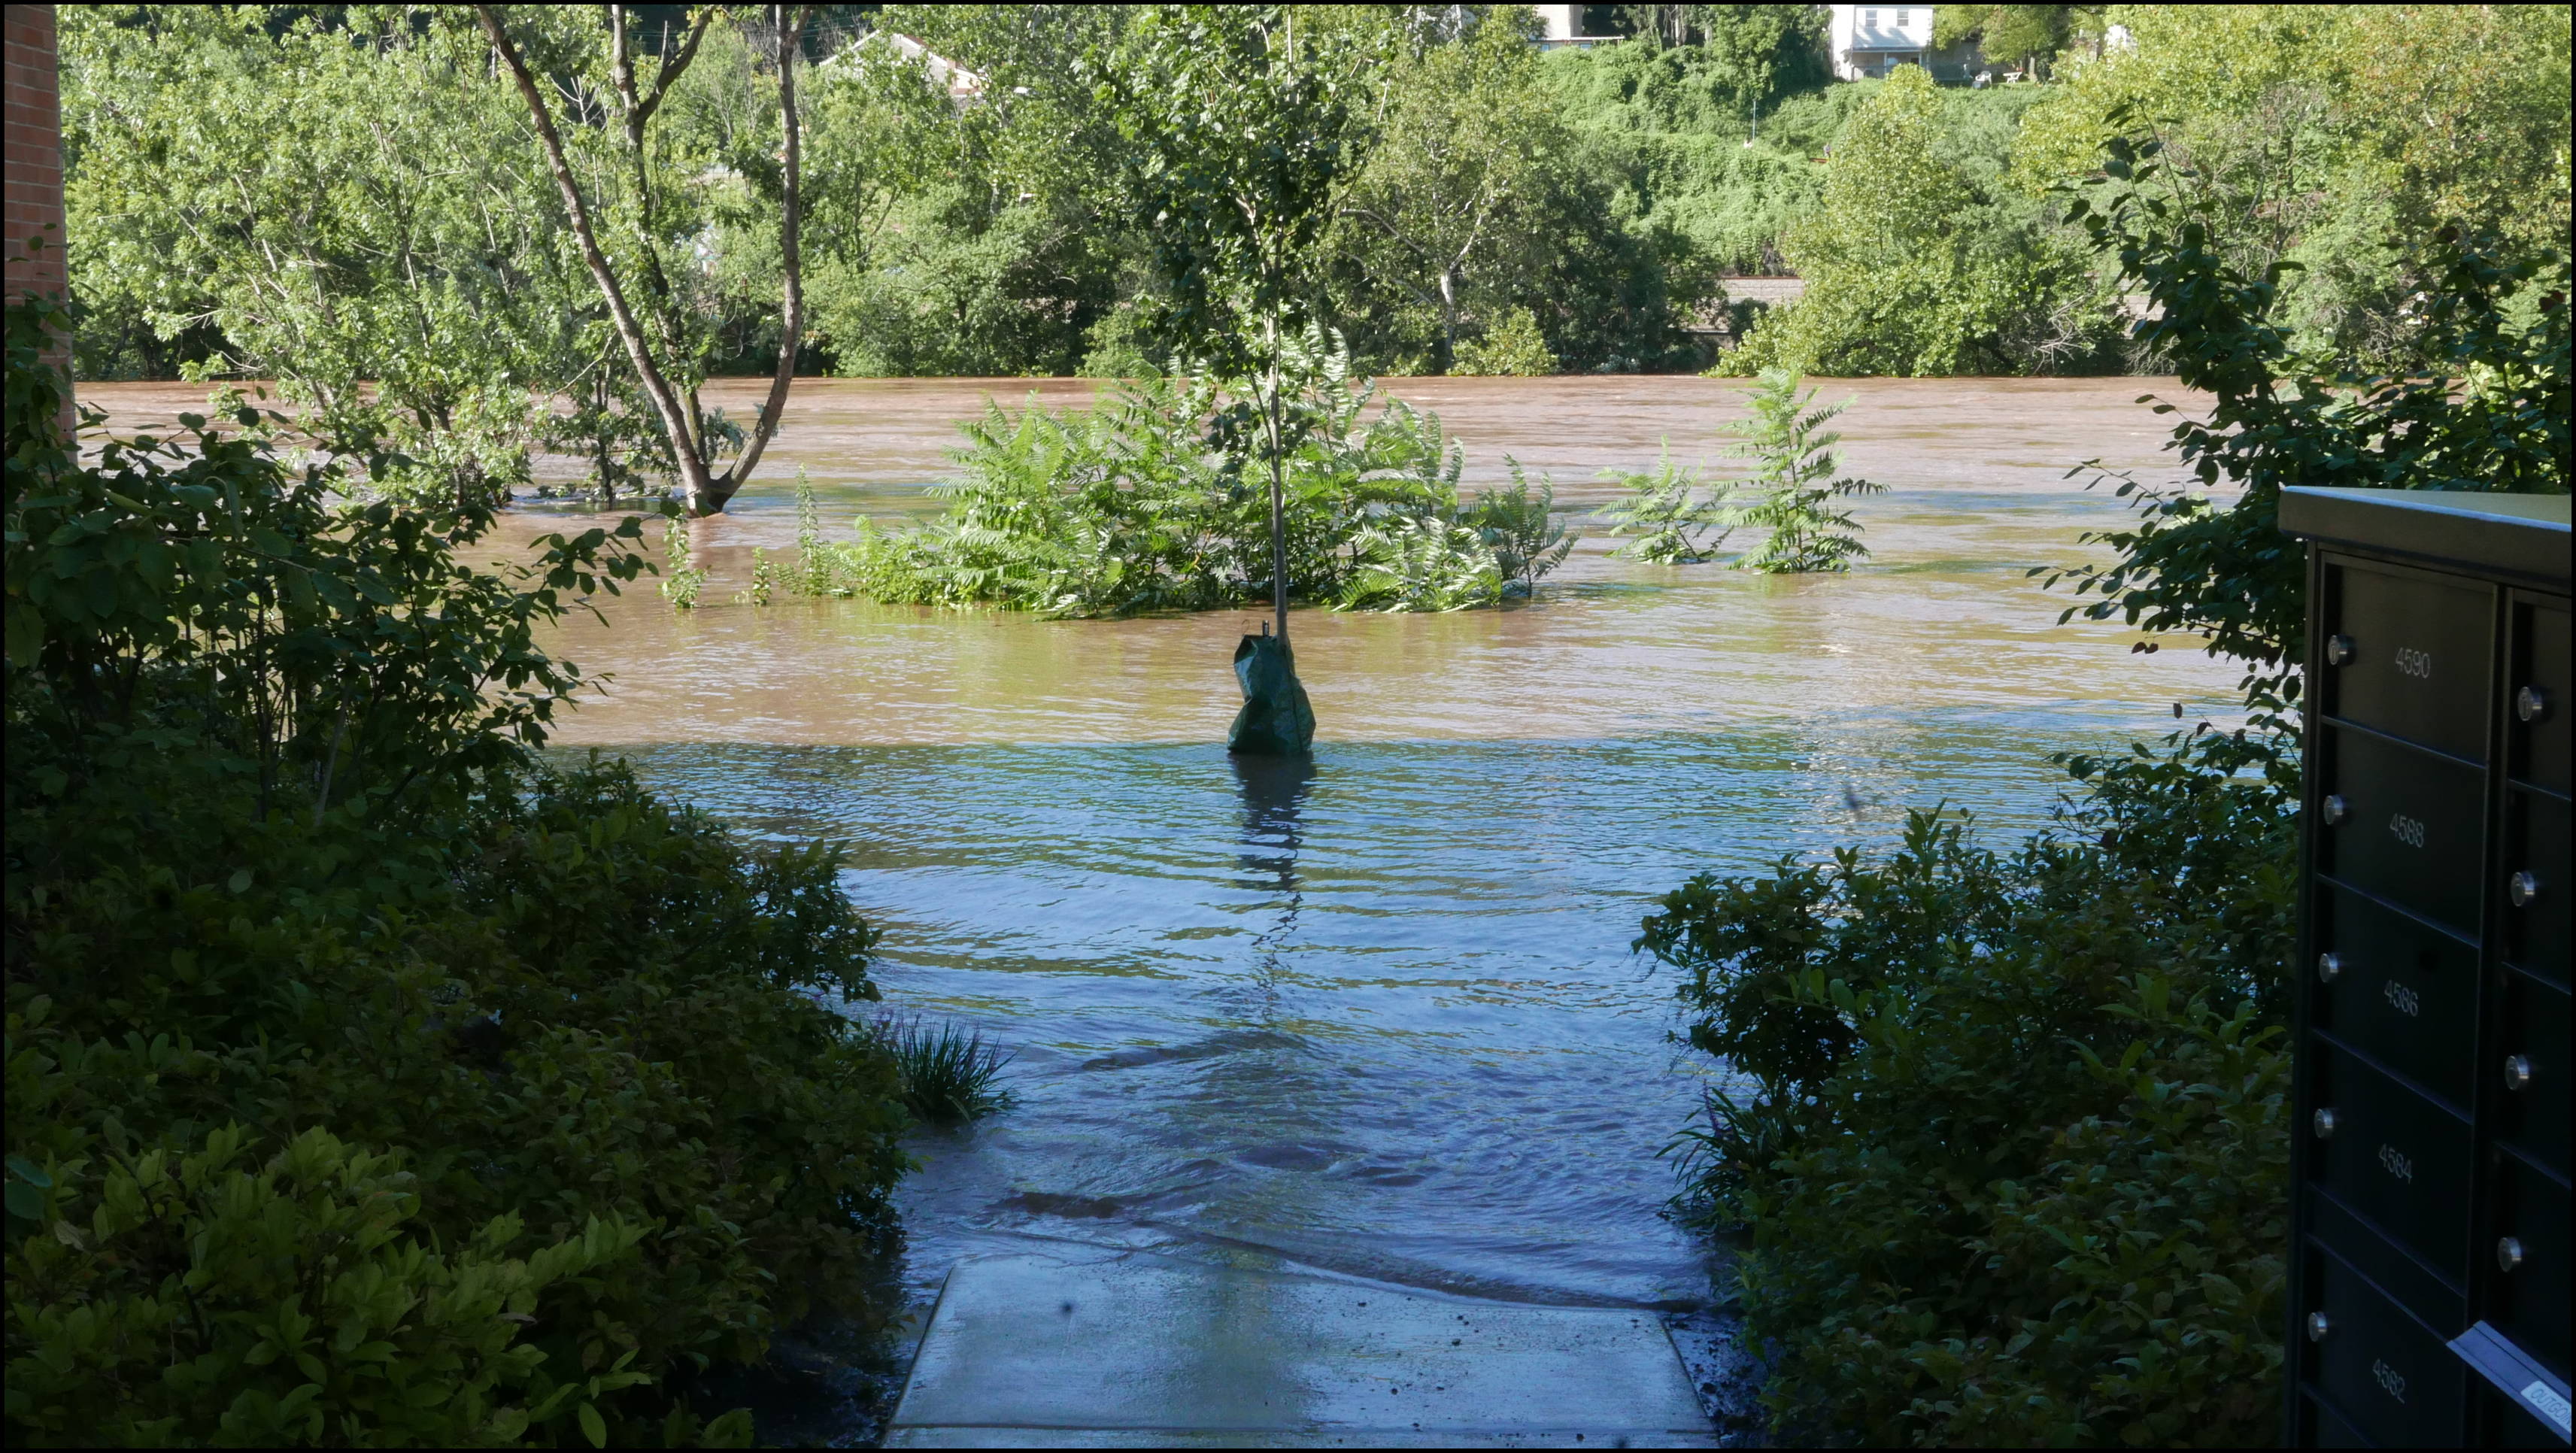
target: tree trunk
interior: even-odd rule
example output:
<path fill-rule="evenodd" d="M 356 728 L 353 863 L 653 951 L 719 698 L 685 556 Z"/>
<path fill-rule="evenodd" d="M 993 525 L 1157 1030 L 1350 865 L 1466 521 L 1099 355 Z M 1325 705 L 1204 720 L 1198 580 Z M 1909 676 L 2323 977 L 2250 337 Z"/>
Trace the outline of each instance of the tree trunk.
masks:
<path fill-rule="evenodd" d="M 1274 609 L 1277 633 L 1284 645 L 1288 635 L 1288 575 L 1284 523 L 1284 462 L 1281 384 L 1277 319 L 1273 317 L 1265 322 L 1269 356 L 1269 396 L 1265 410 L 1271 467 L 1270 498 Z"/>
<path fill-rule="evenodd" d="M 562 140 L 538 84 L 506 32 L 495 6 L 479 4 L 473 8 L 530 109 L 587 266 L 608 305 L 616 331 L 663 426 L 691 515 L 719 513 L 749 476 L 780 424 L 801 336 L 803 304 L 801 282 L 801 137 L 794 73 L 811 7 L 769 5 L 776 46 L 785 145 L 781 226 L 783 297 L 779 362 L 769 392 L 740 459 L 720 476 L 710 468 L 694 388 L 676 388 L 657 362 L 623 288 L 598 242 L 590 208 L 569 166 Z M 621 11 L 612 27 L 612 65 L 640 169 L 644 124 L 696 52 L 705 13 L 678 55 L 665 64 L 650 96 L 636 95 Z"/>
<path fill-rule="evenodd" d="M 1455 364 L 1456 353 L 1457 309 L 1455 294 L 1455 268 L 1443 268 L 1439 280 L 1442 309 L 1442 342 L 1441 373 L 1446 374 Z"/>
<path fill-rule="evenodd" d="M 718 512 L 751 473 L 781 422 L 801 338 L 803 303 L 801 284 L 801 126 L 796 97 L 794 72 L 811 7 L 769 6 L 776 33 L 784 150 L 780 236 L 782 271 L 782 321 L 778 360 L 767 399 L 741 457 L 718 483 L 721 490 L 706 509 L 692 509 L 701 514 Z"/>

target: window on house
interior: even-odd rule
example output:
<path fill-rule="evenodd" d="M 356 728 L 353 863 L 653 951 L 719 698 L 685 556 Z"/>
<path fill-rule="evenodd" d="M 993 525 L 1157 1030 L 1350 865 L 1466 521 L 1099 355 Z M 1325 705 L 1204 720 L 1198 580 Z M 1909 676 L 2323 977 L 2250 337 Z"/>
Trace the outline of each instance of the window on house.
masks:
<path fill-rule="evenodd" d="M 1910 23 L 1910 10 L 1901 8 L 1896 11 L 1896 26 L 1900 29 L 1906 28 Z"/>
<path fill-rule="evenodd" d="M 1879 24 L 1879 12 L 1873 9 L 1863 11 L 1863 24 L 1865 28 L 1875 30 Z"/>

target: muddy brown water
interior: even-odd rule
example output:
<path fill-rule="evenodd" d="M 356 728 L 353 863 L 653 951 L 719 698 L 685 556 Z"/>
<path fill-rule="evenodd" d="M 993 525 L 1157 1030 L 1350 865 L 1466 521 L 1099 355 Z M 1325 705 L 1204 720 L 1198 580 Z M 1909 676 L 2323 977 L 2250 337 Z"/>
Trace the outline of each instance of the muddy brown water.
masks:
<path fill-rule="evenodd" d="M 1776 578 L 1618 561 L 1595 527 L 1533 606 L 1424 617 L 1298 612 L 1293 629 L 1321 728 L 1310 768 L 1243 770 L 1220 747 L 1236 699 L 1227 656 L 1253 612 L 1093 623 L 830 602 L 735 605 L 754 547 L 792 548 L 794 472 L 807 471 L 831 526 L 928 515 L 957 425 L 987 398 L 1081 402 L 1094 386 L 1074 380 L 802 381 L 763 469 L 726 515 L 692 527 L 711 578 L 700 611 L 677 614 L 647 590 L 559 630 L 557 648 L 608 682 L 565 723 L 561 744 L 626 753 L 650 781 L 761 837 L 848 839 L 848 890 L 885 935 L 877 977 L 892 1008 L 971 1026 L 1008 1050 L 1018 1107 L 969 1131 L 918 1138 L 923 1167 L 903 1188 L 911 1285 L 927 1290 L 959 1254 L 1060 1240 L 1266 1256 L 1394 1282 L 1495 1297 L 1621 1305 L 1690 1303 L 1709 1295 L 1705 1248 L 1659 1215 L 1673 1179 L 1664 1148 L 1720 1068 L 1677 1048 L 1673 975 L 1629 950 L 1650 901 L 1697 871 L 1744 872 L 1851 840 L 1885 844 L 1913 806 L 1973 809 L 1999 838 L 2042 823 L 2060 785 L 2051 750 L 2110 745 L 2224 711 L 2235 673 L 2183 648 L 2141 657 L 2118 628 L 2055 619 L 2068 600 L 2024 572 L 2088 557 L 2077 536 L 2125 518 L 2118 501 L 2065 475 L 2087 457 L 2161 480 L 2165 422 L 2132 400 L 2170 380 L 1981 380 L 1828 382 L 1827 399 L 1846 397 L 1846 468 L 1889 487 L 1856 507 L 1874 557 L 1847 577 Z M 1463 441 L 1470 487 L 1499 481 L 1508 452 L 1584 512 L 1612 497 L 1598 470 L 1715 456 L 1742 385 L 1690 378 L 1405 381 L 1394 388 Z M 195 402 L 170 385 L 85 387 L 126 428 Z M 512 539 L 582 521 L 540 504 L 513 513 Z M 757 388 L 724 384 L 715 401 L 747 417 Z"/>

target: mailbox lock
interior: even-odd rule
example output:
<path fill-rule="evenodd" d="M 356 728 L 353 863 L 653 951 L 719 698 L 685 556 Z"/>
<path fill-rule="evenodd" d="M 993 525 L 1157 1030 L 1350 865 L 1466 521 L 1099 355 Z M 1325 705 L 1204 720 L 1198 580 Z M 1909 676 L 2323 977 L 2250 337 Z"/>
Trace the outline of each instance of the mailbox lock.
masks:
<path fill-rule="evenodd" d="M 2509 898 L 2516 908 L 2526 907 L 2540 896 L 2541 886 L 2538 878 L 2529 870 L 2515 872 L 2509 880 Z"/>
<path fill-rule="evenodd" d="M 2509 1090 L 2520 1091 L 2528 1087 L 2533 1079 L 2533 1068 L 2529 1058 L 2521 1054 L 2513 1054 L 2506 1058 L 2503 1068 L 2504 1081 Z"/>
<path fill-rule="evenodd" d="M 2350 664 L 2357 657 L 2357 645 L 2349 635 L 2336 634 L 2328 639 L 2325 652 L 2328 664 L 2339 667 Z"/>
<path fill-rule="evenodd" d="M 2348 806 L 2345 799 L 2339 794 L 2326 796 L 2321 806 L 2324 820 L 2328 825 L 2340 825 L 2349 815 Z"/>
<path fill-rule="evenodd" d="M 2319 956 L 2317 971 L 2321 981 L 2331 983 L 2338 977 L 2343 967 L 2339 955 L 2327 951 Z"/>
<path fill-rule="evenodd" d="M 2320 1108 L 2313 1113 L 2312 1124 L 2316 1137 L 2321 1140 L 2331 1139 L 2335 1131 L 2337 1121 L 2335 1113 L 2331 1108 Z"/>
<path fill-rule="evenodd" d="M 2328 1335 L 2333 1327 L 2329 1318 L 2323 1311 L 2310 1313 L 2305 1322 L 2306 1334 L 2311 1342 L 2322 1342 Z"/>
<path fill-rule="evenodd" d="M 2551 704 L 2546 692 L 2540 687 L 2526 685 L 2517 692 L 2515 700 L 2516 715 L 2522 721 L 2528 723 L 2540 721 L 2548 715 Z"/>
<path fill-rule="evenodd" d="M 2516 1237 L 2507 1236 L 2499 1239 L 2496 1246 L 2496 1261 L 2500 1272 L 2510 1273 L 2519 1268 L 2524 1258 L 2523 1246 Z"/>

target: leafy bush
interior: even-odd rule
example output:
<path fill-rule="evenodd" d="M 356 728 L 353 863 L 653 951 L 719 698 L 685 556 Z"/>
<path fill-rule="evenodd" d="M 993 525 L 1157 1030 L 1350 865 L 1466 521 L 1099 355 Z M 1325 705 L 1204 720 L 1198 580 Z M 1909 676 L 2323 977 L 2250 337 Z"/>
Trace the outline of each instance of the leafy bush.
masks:
<path fill-rule="evenodd" d="M 746 854 L 714 822 L 654 799 L 618 764 L 549 772 L 529 756 L 580 675 L 533 644 L 548 621 L 641 572 L 638 522 L 543 541 L 534 567 L 468 568 L 493 515 L 342 504 L 325 469 L 291 473 L 254 443 L 195 423 L 185 445 L 108 442 L 87 469 L 51 433 L 60 391 L 36 358 L 46 310 L 11 310 L 8 381 L 7 866 L 8 1425 L 13 1442 L 742 1442 L 747 1415 L 701 1424 L 684 1395 L 700 1368 L 759 1357 L 774 1329 L 817 1304 L 850 1304 L 890 1235 L 902 1113 L 891 1059 L 830 1005 L 875 996 L 865 971 L 873 934 L 840 894 L 829 848 Z"/>
<path fill-rule="evenodd" d="M 1498 560 L 1474 529 L 1431 517 L 1399 517 L 1384 524 L 1365 527 L 1357 541 L 1358 561 L 1337 604 L 1341 608 L 1389 611 L 1449 611 L 1493 603 L 1500 597 L 1504 583 Z"/>
<path fill-rule="evenodd" d="M 1755 1081 L 1751 1097 L 1713 1100 L 1711 1127 L 1691 1134 L 1696 1214 L 1750 1227 L 1739 1271 L 1748 1340 L 1775 1353 L 1766 1400 L 1786 1432 L 1851 1443 L 2259 1442 L 2276 1423 L 2286 1213 L 2286 1060 L 2278 1016 L 2294 929 L 2293 766 L 2285 755 L 2205 736 L 2118 764 L 2078 763 L 2099 785 L 2060 832 L 2034 838 L 2009 857 L 1981 848 L 1958 816 L 1914 813 L 1900 849 L 1882 862 L 1845 848 L 1823 865 L 1784 860 L 1770 876 L 1695 879 L 1664 899 L 1639 942 L 1685 971 L 1692 1042 Z"/>
<path fill-rule="evenodd" d="M 1534 315 L 1527 308 L 1511 308 L 1479 338 L 1460 343 L 1449 371 L 1452 375 L 1479 376 L 1538 377 L 1557 373 L 1557 359 L 1548 347 Z"/>
<path fill-rule="evenodd" d="M 1733 485 L 1722 481 L 1703 482 L 1701 468 L 1681 469 L 1675 465 L 1666 446 L 1654 473 L 1605 470 L 1601 477 L 1620 481 L 1631 494 L 1604 506 L 1598 513 L 1612 524 L 1611 535 L 1637 534 L 1640 538 L 1616 552 L 1630 558 L 1661 564 L 1696 563 L 1710 559 L 1732 532 L 1726 502 Z"/>
<path fill-rule="evenodd" d="M 1551 479 L 1542 474 L 1534 496 L 1523 466 L 1508 455 L 1504 459 L 1512 483 L 1509 489 L 1482 492 L 1463 518 L 1493 555 L 1506 591 L 1516 589 L 1526 597 L 1535 598 L 1538 581 L 1558 567 L 1572 550 L 1575 531 L 1557 516 Z"/>
<path fill-rule="evenodd" d="M 1883 492 L 1883 486 L 1854 477 L 1837 477 L 1839 434 L 1823 428 L 1848 404 L 1810 409 L 1816 392 L 1798 393 L 1799 378 L 1781 370 L 1765 370 L 1749 395 L 1752 415 L 1727 427 L 1738 439 L 1730 452 L 1754 462 L 1752 472 L 1738 487 L 1759 490 L 1760 498 L 1725 515 L 1729 524 L 1768 530 L 1763 543 L 1737 560 L 1735 567 L 1771 573 L 1840 572 L 1869 554 L 1850 515 L 1828 508 L 1831 500 Z"/>
<path fill-rule="evenodd" d="M 2270 1437 L 2280 1394 L 2288 1066 L 2280 1037 L 2291 982 L 2302 610 L 2300 548 L 2277 531 L 2278 490 L 2287 483 L 2564 492 L 2568 463 L 2565 260 L 2437 233 L 2419 264 L 2428 287 L 2405 369 L 2359 379 L 2297 351 L 2273 318 L 2280 268 L 2248 277 L 2216 235 L 2214 211 L 2133 137 L 2110 158 L 2108 193 L 2070 210 L 2156 307 L 2133 331 L 2211 403 L 2173 429 L 2173 446 L 2199 485 L 2241 488 L 2224 506 L 2193 490 L 2140 490 L 2137 523 L 2092 537 L 2119 552 L 2110 565 L 2058 573 L 2095 598 L 2069 610 L 2158 632 L 2190 632 L 2246 667 L 2244 730 L 2182 734 L 2115 758 L 2064 758 L 2079 791 L 2056 827 L 2006 856 L 1976 846 L 1965 823 L 1916 813 L 1899 851 L 1880 862 L 1844 848 L 1826 865 L 1783 859 L 1769 876 L 1695 879 L 1665 899 L 1638 942 L 1684 970 L 1694 1043 L 1753 1081 L 1683 1135 L 1691 1211 L 1706 1224 L 1750 1227 L 1740 1274 L 1749 1338 L 1773 1357 L 1766 1397 L 1784 1432 L 1838 1443 L 2241 1443 Z"/>
<path fill-rule="evenodd" d="M 1722 372 L 1751 373 L 1773 368 L 1835 376 L 2063 373 L 2100 371 L 2116 361 L 2117 299 L 2091 277 L 2091 256 L 2078 237 L 2048 227 L 1944 155 L 1944 101 L 1920 67 L 1901 67 L 1858 107 L 1835 146 L 1822 196 L 1781 238 L 1785 260 L 1808 284 L 1799 302 L 1767 311 L 1741 346 L 1718 359 Z"/>
<path fill-rule="evenodd" d="M 1066 617 L 1213 609 L 1268 598 L 1272 586 L 1265 482 L 1252 467 L 1257 428 L 1242 391 L 1154 376 L 1128 383 L 1088 409 L 1054 413 L 1031 404 L 1015 417 L 988 403 L 984 419 L 961 427 L 968 444 L 955 455 L 967 477 L 941 489 L 951 502 L 947 517 L 920 529 L 888 533 L 864 524 L 854 544 L 802 537 L 806 563 L 788 577 L 807 593 L 858 594 L 893 603 L 1001 606 Z M 1463 508 L 1457 491 L 1464 456 L 1437 421 L 1351 375 L 1348 351 L 1318 331 L 1288 350 L 1293 385 L 1284 480 L 1291 597 L 1358 608 L 1447 610 L 1497 601 L 1506 579 L 1500 552 L 1513 550 L 1511 577 L 1531 585 L 1563 558 L 1563 534 L 1530 521 L 1526 482 L 1513 465 L 1519 501 L 1503 493 Z"/>

